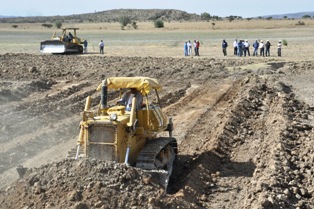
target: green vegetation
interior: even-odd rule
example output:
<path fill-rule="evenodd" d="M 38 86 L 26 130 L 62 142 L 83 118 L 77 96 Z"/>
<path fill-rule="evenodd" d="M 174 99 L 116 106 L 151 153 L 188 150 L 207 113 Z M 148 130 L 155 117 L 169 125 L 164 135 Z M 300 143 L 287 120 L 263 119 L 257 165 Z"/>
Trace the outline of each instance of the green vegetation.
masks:
<path fill-rule="evenodd" d="M 121 29 L 124 30 L 124 27 L 128 25 L 130 22 L 131 24 L 131 19 L 127 16 L 120 16 L 119 18 L 119 22 L 121 25 Z"/>
<path fill-rule="evenodd" d="M 283 45 L 285 46 L 289 45 L 288 44 L 287 40 L 283 39 L 282 42 Z"/>
<path fill-rule="evenodd" d="M 211 19 L 211 15 L 209 13 L 203 12 L 205 13 L 201 13 L 201 20 L 203 20 L 207 21 Z"/>
<path fill-rule="evenodd" d="M 155 21 L 154 24 L 155 28 L 164 28 L 164 22 L 161 20 L 159 19 Z"/>
<path fill-rule="evenodd" d="M 62 26 L 62 22 L 60 20 L 56 20 L 58 21 L 55 21 L 55 25 L 59 30 Z"/>
<path fill-rule="evenodd" d="M 12 25 L 13 28 L 17 28 L 19 26 L 17 25 Z"/>
<path fill-rule="evenodd" d="M 309 15 L 305 15 L 301 17 L 304 19 L 311 19 L 311 16 Z"/>

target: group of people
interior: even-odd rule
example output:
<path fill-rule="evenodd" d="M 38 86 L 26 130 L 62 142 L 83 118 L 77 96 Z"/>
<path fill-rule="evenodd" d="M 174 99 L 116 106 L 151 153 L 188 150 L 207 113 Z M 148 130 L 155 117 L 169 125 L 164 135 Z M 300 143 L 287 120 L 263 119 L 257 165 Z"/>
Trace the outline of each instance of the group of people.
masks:
<path fill-rule="evenodd" d="M 253 56 L 258 56 L 269 57 L 270 55 L 270 48 L 272 45 L 268 39 L 265 44 L 263 40 L 258 41 L 257 39 L 252 45 L 254 50 L 253 52 Z M 251 46 L 248 40 L 239 40 L 239 42 L 236 38 L 235 41 L 233 43 L 234 55 L 241 57 L 244 56 L 250 56 L 250 46 Z M 223 39 L 222 46 L 222 50 L 225 57 L 227 54 L 226 50 L 228 46 L 227 42 L 224 40 Z M 280 39 L 277 45 L 277 54 L 280 58 L 281 56 L 282 44 Z"/>
<path fill-rule="evenodd" d="M 200 42 L 198 40 L 194 40 L 193 45 L 192 44 L 190 40 L 189 41 L 184 43 L 184 55 L 187 56 L 192 56 L 192 48 L 194 48 L 194 56 L 200 56 L 199 53 Z"/>

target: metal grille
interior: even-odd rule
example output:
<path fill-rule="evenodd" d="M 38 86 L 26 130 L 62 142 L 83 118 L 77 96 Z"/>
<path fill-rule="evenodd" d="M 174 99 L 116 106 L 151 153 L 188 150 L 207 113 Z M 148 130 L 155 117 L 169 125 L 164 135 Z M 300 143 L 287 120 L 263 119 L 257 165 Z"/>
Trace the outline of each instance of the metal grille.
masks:
<path fill-rule="evenodd" d="M 109 161 L 116 161 L 115 146 L 114 144 L 102 144 L 105 143 L 115 143 L 115 137 L 116 131 L 115 127 L 110 127 L 93 125 L 89 127 L 89 140 L 90 144 L 89 145 L 89 157 Z"/>
<path fill-rule="evenodd" d="M 115 147 L 111 145 L 92 144 L 91 144 L 89 148 L 90 153 L 90 157 L 93 158 L 99 159 L 107 161 L 115 161 Z"/>
<path fill-rule="evenodd" d="M 92 142 L 109 143 L 114 143 L 115 141 L 115 128 L 113 127 L 99 126 L 93 125 L 89 127 L 89 141 Z"/>

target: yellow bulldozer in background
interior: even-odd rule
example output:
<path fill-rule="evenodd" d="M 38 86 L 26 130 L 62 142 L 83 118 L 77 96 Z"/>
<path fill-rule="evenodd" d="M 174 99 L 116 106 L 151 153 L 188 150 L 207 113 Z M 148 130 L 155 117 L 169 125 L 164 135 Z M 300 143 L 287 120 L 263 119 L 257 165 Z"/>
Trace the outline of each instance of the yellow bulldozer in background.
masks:
<path fill-rule="evenodd" d="M 56 36 L 56 32 L 55 31 L 51 39 L 52 40 L 47 40 L 40 43 L 40 52 L 43 53 L 61 54 L 72 53 L 79 53 L 79 54 L 83 53 L 83 43 L 80 38 L 77 37 L 77 30 L 79 30 L 79 28 L 63 28 L 62 31 L 62 35 L 60 36 Z M 67 34 L 68 30 L 70 32 Z"/>
<path fill-rule="evenodd" d="M 77 144 L 76 152 L 68 155 L 68 157 L 78 158 L 83 157 L 95 158 L 119 163 L 123 163 L 143 169 L 151 173 L 153 178 L 157 177 L 160 184 L 166 188 L 172 171 L 173 165 L 177 152 L 177 143 L 176 139 L 172 137 L 173 124 L 171 118 L 170 119 L 162 112 L 158 92 L 162 87 L 156 79 L 145 77 L 111 77 L 104 80 L 97 89 L 101 92 L 100 95 L 101 99 L 98 109 L 94 111 L 91 110 L 91 96 L 87 97 L 85 107 L 80 124 L 80 132 Z M 144 104 L 129 107 L 116 103 L 108 106 L 107 97 L 109 90 L 122 90 L 124 89 L 136 89 L 143 97 Z M 165 131 L 169 132 L 169 136 L 163 137 L 157 135 Z M 131 103 L 137 104 L 137 97 L 134 96 Z M 155 95 L 155 104 L 150 103 Z M 120 99 L 122 95 L 120 91 Z"/>

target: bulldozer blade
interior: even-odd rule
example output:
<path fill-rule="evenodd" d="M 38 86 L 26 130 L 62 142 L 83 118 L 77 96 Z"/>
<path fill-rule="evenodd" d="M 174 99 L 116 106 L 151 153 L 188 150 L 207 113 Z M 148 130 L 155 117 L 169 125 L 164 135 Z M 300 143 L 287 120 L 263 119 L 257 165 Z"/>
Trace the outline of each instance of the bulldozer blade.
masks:
<path fill-rule="evenodd" d="M 161 170 L 145 170 L 145 172 L 151 175 L 151 182 L 159 185 L 165 189 L 166 192 L 168 186 L 169 180 L 171 173 L 167 172 L 169 171 Z"/>
<path fill-rule="evenodd" d="M 25 167 L 21 165 L 17 167 L 16 166 L 17 173 L 18 171 L 19 178 L 23 178 L 23 177 L 28 169 L 28 168 Z"/>
<path fill-rule="evenodd" d="M 61 42 L 62 41 L 58 41 L 50 40 L 52 41 L 47 41 L 41 42 L 40 49 L 41 53 L 64 53 L 66 52 L 66 48 L 65 43 Z"/>

